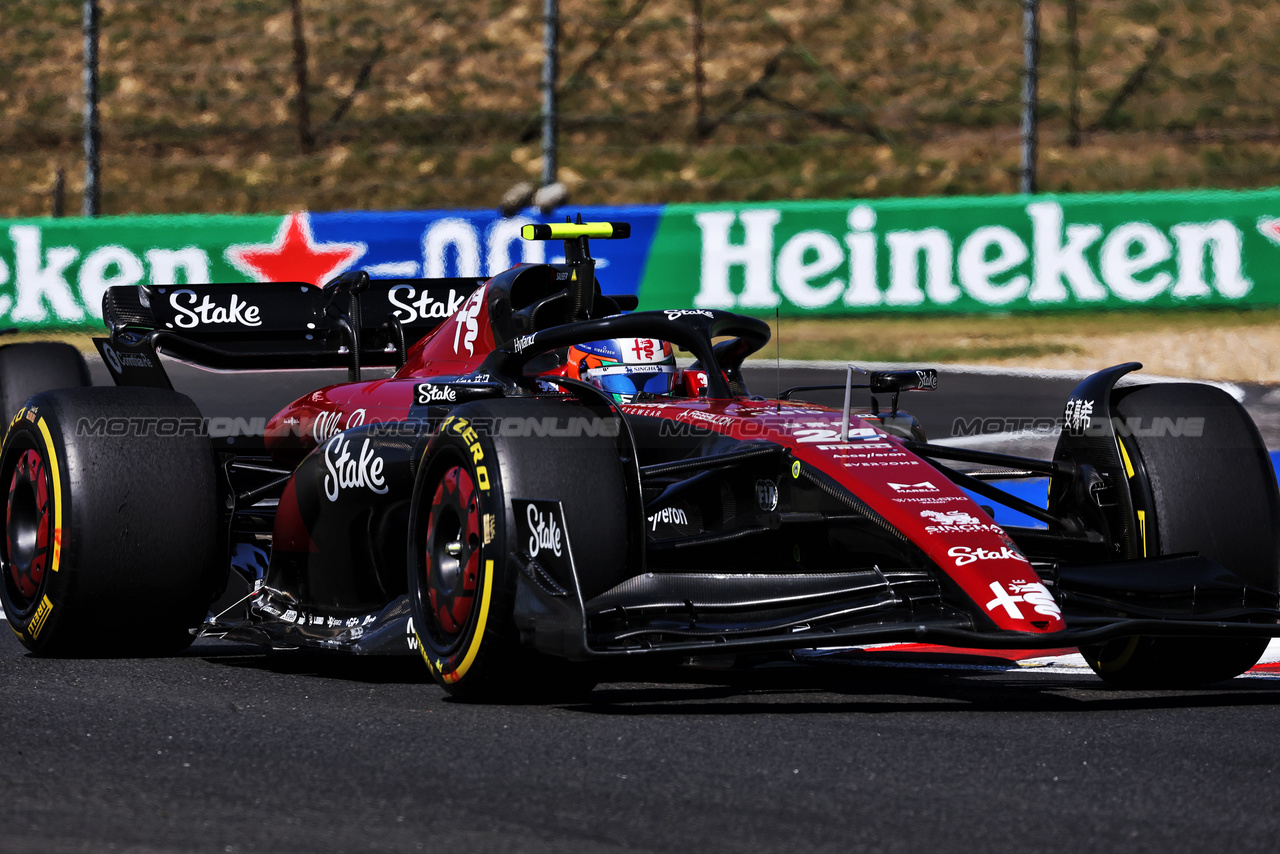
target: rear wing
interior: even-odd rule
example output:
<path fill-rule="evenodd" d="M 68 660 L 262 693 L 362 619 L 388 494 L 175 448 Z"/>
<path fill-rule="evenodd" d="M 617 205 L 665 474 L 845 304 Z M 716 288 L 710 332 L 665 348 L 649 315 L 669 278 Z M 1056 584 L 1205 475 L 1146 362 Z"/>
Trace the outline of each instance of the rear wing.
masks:
<path fill-rule="evenodd" d="M 221 371 L 345 367 L 357 379 L 362 366 L 403 366 L 407 348 L 449 319 L 486 278 L 399 279 L 370 279 L 364 271 L 343 274 L 322 288 L 299 282 L 289 283 L 116 286 L 108 289 L 103 298 L 103 316 L 111 337 L 94 341 L 118 385 L 169 385 L 157 356 L 157 352 Z"/>

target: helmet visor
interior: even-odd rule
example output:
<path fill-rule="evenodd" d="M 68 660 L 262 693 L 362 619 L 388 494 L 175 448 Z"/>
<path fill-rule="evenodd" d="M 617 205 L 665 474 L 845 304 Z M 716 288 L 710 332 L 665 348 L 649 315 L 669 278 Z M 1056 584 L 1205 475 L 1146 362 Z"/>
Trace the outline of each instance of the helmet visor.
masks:
<path fill-rule="evenodd" d="M 641 392 L 657 395 L 669 395 L 674 385 L 676 366 L 668 364 L 648 364 L 646 365 L 611 365 L 590 369 L 586 373 L 586 378 L 608 393 L 616 395 L 632 396 Z"/>

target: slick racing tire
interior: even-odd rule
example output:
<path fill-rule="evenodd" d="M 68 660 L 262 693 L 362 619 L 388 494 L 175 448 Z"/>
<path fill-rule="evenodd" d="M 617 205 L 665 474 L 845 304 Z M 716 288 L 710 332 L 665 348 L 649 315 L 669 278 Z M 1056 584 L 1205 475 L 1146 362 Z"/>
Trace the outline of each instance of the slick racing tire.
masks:
<path fill-rule="evenodd" d="M 169 390 L 103 387 L 59 390 L 34 395 L 8 427 L 0 454 L 0 480 L 6 495 L 0 551 L 0 596 L 10 626 L 27 648 L 39 655 L 80 656 L 169 654 L 186 648 L 226 579 L 225 560 L 220 561 L 214 459 L 198 408 L 187 398 Z"/>
<path fill-rule="evenodd" d="M 471 403 L 456 408 L 430 442 L 416 481 L 410 512 L 408 555 L 410 598 L 418 647 L 437 682 L 452 696 L 472 702 L 552 702 L 585 694 L 595 686 L 594 667 L 543 654 L 523 646 L 514 618 L 520 551 L 513 500 L 546 499 L 561 501 L 568 541 L 579 571 L 584 599 L 621 581 L 627 569 L 626 499 L 622 468 L 612 437 L 512 435 L 501 424 L 567 424 L 570 418 L 592 412 L 569 400 L 506 399 Z"/>
<path fill-rule="evenodd" d="M 1120 424 L 1135 424 L 1139 429 L 1119 440 L 1132 469 L 1129 484 L 1136 508 L 1147 508 L 1137 527 L 1146 554 L 1151 556 L 1196 552 L 1218 562 L 1250 584 L 1273 593 L 1280 589 L 1280 505 L 1273 466 L 1261 437 L 1244 408 L 1218 387 L 1180 382 L 1117 390 L 1112 409 Z M 1188 687 L 1231 679 L 1255 665 L 1268 645 L 1269 638 L 1128 637 L 1081 649 L 1093 671 L 1111 685 L 1128 688 Z M 1193 419 L 1203 417 L 1203 428 L 1197 432 Z"/>
<path fill-rule="evenodd" d="M 75 347 L 61 342 L 25 342 L 0 347 L 0 404 L 5 424 L 31 395 L 44 391 L 61 388 L 86 387 L 92 385 L 89 369 L 85 359 Z"/>

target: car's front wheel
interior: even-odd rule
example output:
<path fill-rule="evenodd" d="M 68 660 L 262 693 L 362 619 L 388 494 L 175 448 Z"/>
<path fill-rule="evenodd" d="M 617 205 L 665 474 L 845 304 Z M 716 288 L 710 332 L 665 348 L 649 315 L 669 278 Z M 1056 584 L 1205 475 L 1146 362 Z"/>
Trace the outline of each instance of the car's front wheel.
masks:
<path fill-rule="evenodd" d="M 528 425 L 569 424 L 590 412 L 568 401 L 498 400 L 460 406 L 429 443 L 411 503 L 408 549 L 410 599 L 419 649 L 437 682 L 452 696 L 476 702 L 538 702 L 572 698 L 588 691 L 595 685 L 595 668 L 535 651 L 523 644 L 513 615 L 521 570 L 516 558 L 527 546 L 519 541 L 513 503 L 522 498 L 560 501 L 579 572 L 579 582 L 586 597 L 616 584 L 627 572 L 626 506 L 620 461 L 611 437 L 599 435 L 572 436 L 528 435 Z"/>
<path fill-rule="evenodd" d="M 1118 422 L 1127 429 L 1120 438 L 1143 556 L 1198 553 L 1216 561 L 1254 587 L 1274 593 L 1280 590 L 1280 498 L 1269 454 L 1246 410 L 1224 391 L 1204 384 L 1172 383 L 1117 390 L 1113 410 Z M 1093 670 L 1111 685 L 1128 688 L 1187 687 L 1230 679 L 1248 670 L 1259 660 L 1270 640 L 1265 637 L 1135 637 L 1121 638 L 1080 650 Z"/>

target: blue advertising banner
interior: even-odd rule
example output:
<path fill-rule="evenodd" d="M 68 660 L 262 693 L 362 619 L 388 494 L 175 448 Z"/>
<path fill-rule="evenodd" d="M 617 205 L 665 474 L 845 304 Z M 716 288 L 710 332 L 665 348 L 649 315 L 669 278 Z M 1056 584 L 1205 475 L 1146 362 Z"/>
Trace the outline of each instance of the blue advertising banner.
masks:
<path fill-rule="evenodd" d="M 586 221 L 625 221 L 633 226 L 629 240 L 593 240 L 600 280 L 608 293 L 638 294 L 646 307 L 716 308 L 768 314 L 846 316 L 880 313 L 1042 312 L 1065 309 L 1166 308 L 1280 305 L 1280 190 L 1254 190 L 919 199 L 843 200 L 565 208 Z M 0 220 L 0 327 L 100 329 L 102 295 L 109 286 L 296 281 L 320 284 L 347 270 L 364 269 L 377 279 L 491 276 L 517 263 L 556 262 L 562 249 L 558 243 L 523 241 L 519 230 L 527 223 L 564 221 L 529 211 L 506 220 L 490 209 L 408 212 L 296 212 L 279 215 L 196 215 Z"/>

